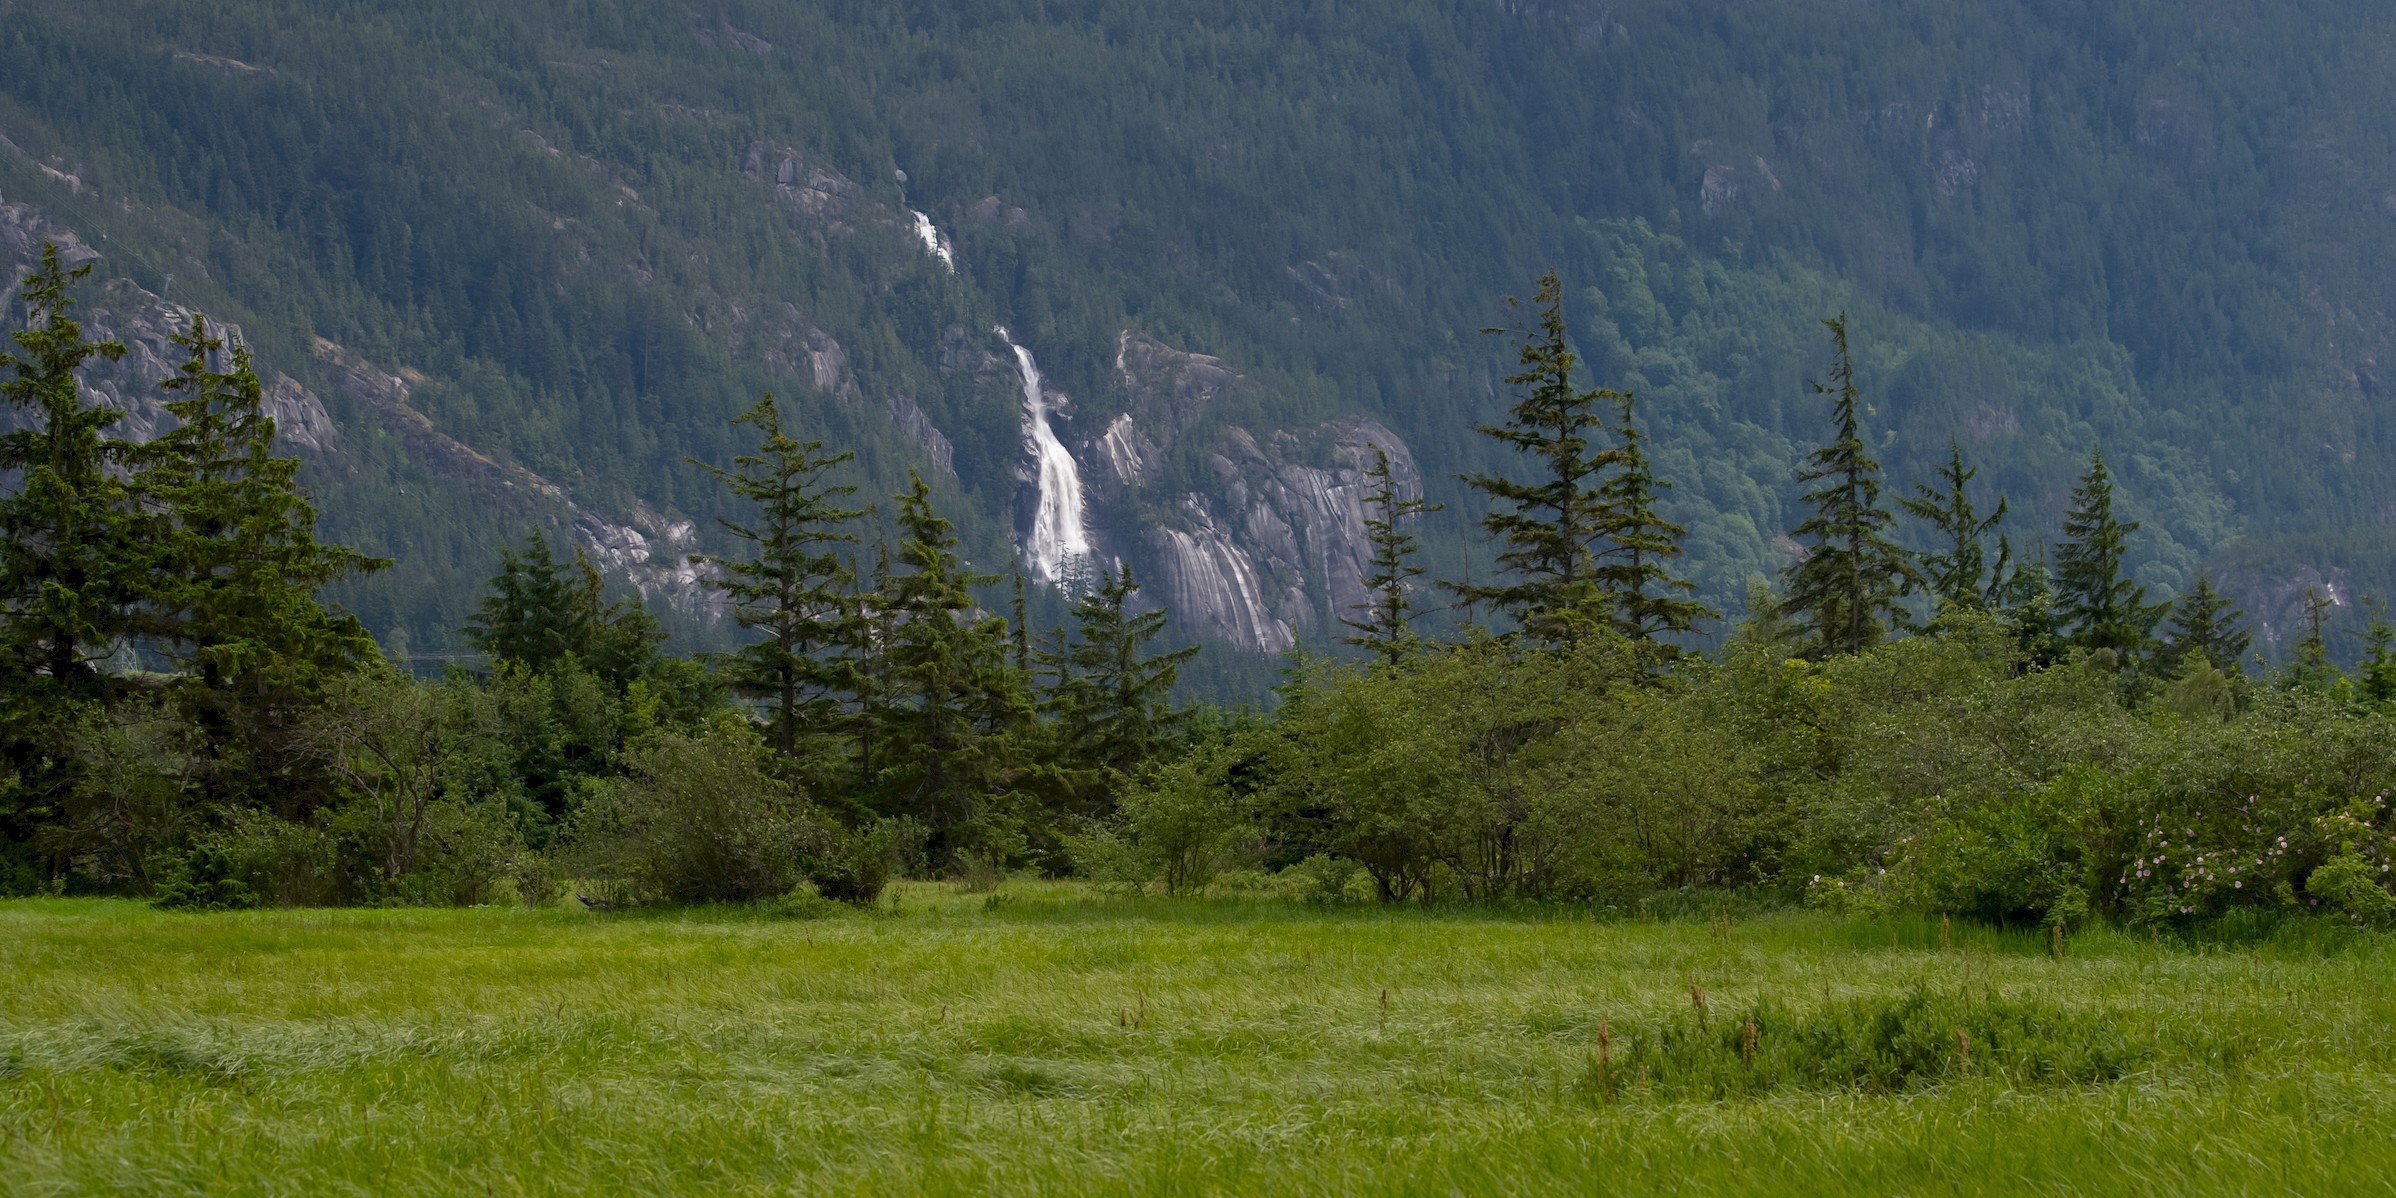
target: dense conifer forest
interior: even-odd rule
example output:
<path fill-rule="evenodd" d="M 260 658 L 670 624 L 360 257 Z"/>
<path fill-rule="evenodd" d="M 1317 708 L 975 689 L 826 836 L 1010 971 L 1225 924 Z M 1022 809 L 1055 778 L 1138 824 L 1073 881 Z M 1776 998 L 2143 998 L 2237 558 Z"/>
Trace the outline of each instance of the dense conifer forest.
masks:
<path fill-rule="evenodd" d="M 596 568 L 536 534 L 506 551 L 463 635 L 490 665 L 423 681 L 387 662 L 360 624 L 317 597 L 328 582 L 392 565 L 321 540 L 245 346 L 194 317 L 165 390 L 177 426 L 141 442 L 80 378 L 126 348 L 87 337 L 56 246 L 27 279 L 1 385 L 20 426 L 0 441 L 11 484 L 0 505 L 0 695 L 7 732 L 0 821 L 10 891 L 135 894 L 172 908 L 373 903 L 872 903 L 893 876 L 955 877 L 980 886 L 1029 870 L 1128 892 L 1196 893 L 1234 874 L 1329 901 L 1633 901 L 1673 891 L 1726 890 L 1855 910 L 1963 913 L 1996 921 L 2188 923 L 2243 909 L 2325 912 L 2376 924 L 2395 915 L 2396 630 L 2375 619 L 2361 664 L 2341 670 L 2326 643 L 2327 597 L 2308 594 L 2309 627 L 2284 667 L 2253 657 L 2244 615 L 2204 580 L 2168 603 L 2131 578 L 2112 472 L 2092 452 L 2055 543 L 2013 526 L 1960 448 L 1896 510 L 1872 446 L 1847 317 L 1827 318 L 1811 400 L 1824 436 L 1804 467 L 1804 552 L 1776 584 L 1759 581 L 1718 652 L 1694 651 L 1691 633 L 1717 615 L 1690 598 L 1684 530 L 1655 509 L 1673 483 L 1650 462 L 1633 395 L 1587 385 L 1553 272 L 1521 307 L 1514 406 L 1481 434 L 1514 451 L 1512 467 L 1470 477 L 1500 570 L 1481 582 L 1445 580 L 1463 620 L 1429 636 L 1417 625 L 1433 602 L 1415 533 L 1438 509 L 1398 495 L 1383 455 L 1372 500 L 1373 596 L 1348 619 L 1350 658 L 1291 651 L 1272 708 L 1186 708 L 1173 692 L 1196 647 L 1177 647 L 1128 566 L 1080 573 L 1066 625 L 1032 628 L 1022 579 L 973 570 L 921 477 L 893 497 L 888 532 L 868 529 L 852 453 L 792 435 L 770 395 L 732 422 L 751 446 L 708 470 L 746 510 L 708 580 L 749 638 L 732 653 L 673 656 L 645 606 L 609 596 Z M 1901 549 L 1901 521 L 1935 550 Z"/>
<path fill-rule="evenodd" d="M 1114 367 L 1127 330 L 1224 360 L 1253 380 L 1201 419 L 1264 431 L 1368 414 L 1420 449 L 1428 500 L 1461 509 L 1464 476 L 1506 468 L 1503 445 L 1453 434 L 1507 407 L 1494 299 L 1560 267 L 1575 341 L 1601 384 L 1636 396 L 1668 522 L 1688 529 L 1690 599 L 1723 612 L 1792 561 L 1815 415 L 1803 403 L 1821 315 L 1848 312 L 1877 454 L 1905 479 L 1929 476 L 1959 442 L 2021 526 L 2053 536 L 2094 447 L 2107 453 L 2131 576 L 2161 602 L 2207 578 L 2255 615 L 2256 647 L 2284 663 L 2303 634 L 2306 586 L 2331 597 L 2325 636 L 2342 665 L 2356 661 L 2388 575 L 2385 384 L 2396 147 L 2384 128 L 2390 31 L 2379 7 L 2354 0 L 1850 5 L 1401 0 L 1391 3 L 614 4 L 10 3 L 0 47 L 0 195 L 82 235 L 114 277 L 247 330 L 262 367 L 314 388 L 345 435 L 303 467 L 330 533 L 408 568 L 349 577 L 331 592 L 375 634 L 435 660 L 458 656 L 479 583 L 533 524 L 569 541 L 576 512 L 621 526 L 694 528 L 705 552 L 727 554 L 738 501 L 687 459 L 720 464 L 744 444 L 731 419 L 772 389 L 794 434 L 853 449 L 870 508 L 920 470 L 970 560 L 989 570 L 1010 557 L 1020 443 L 1015 411 L 959 363 L 987 348 L 950 338 L 1003 325 L 1033 349 L 1093 435 L 1132 403 Z M 353 361 L 409 383 L 404 405 L 476 455 L 536 475 L 561 501 L 484 485 L 418 453 L 343 372 Z M 1487 574 L 1494 549 L 1469 518 L 1418 533 L 1437 575 Z M 1214 487 L 1200 437 L 1160 467 L 1189 490 Z M 902 220 L 912 206 L 949 238 L 954 273 L 925 255 Z M 722 648 L 730 626 L 657 604 L 664 625 Z M 942 470 L 885 408 L 939 432 Z M 1210 693 L 1236 702 L 1257 687 L 1202 665 Z M 1027 596 L 1041 624 L 1064 615 L 1052 588 Z"/>

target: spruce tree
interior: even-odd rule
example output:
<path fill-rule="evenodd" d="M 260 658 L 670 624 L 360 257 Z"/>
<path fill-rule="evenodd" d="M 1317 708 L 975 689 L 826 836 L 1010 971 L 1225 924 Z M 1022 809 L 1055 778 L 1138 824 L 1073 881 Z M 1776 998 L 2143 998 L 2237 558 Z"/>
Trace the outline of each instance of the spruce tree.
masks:
<path fill-rule="evenodd" d="M 1014 746 L 1007 732 L 1032 714 L 1029 695 L 1009 685 L 1007 621 L 979 613 L 970 589 L 997 581 L 997 576 L 972 573 L 958 560 L 952 524 L 934 513 L 927 485 L 911 470 L 909 490 L 898 495 L 899 560 L 904 569 L 888 578 L 878 601 L 888 613 L 888 643 L 881 649 L 888 673 L 883 749 L 875 781 L 889 813 L 920 819 L 935 832 L 939 850 L 1001 856 L 1013 834 L 1005 812 L 992 803 L 1013 786 Z"/>
<path fill-rule="evenodd" d="M 1803 495 L 1815 513 L 1793 532 L 1805 542 L 1805 557 L 1789 569 L 1782 608 L 1806 626 L 1806 651 L 1815 656 L 1861 652 L 1907 621 L 1901 602 L 1919 580 L 1907 555 L 1886 536 L 1894 518 L 1880 503 L 1880 468 L 1863 439 L 1846 317 L 1842 315 L 1823 322 L 1833 337 L 1834 358 L 1829 381 L 1811 383 L 1813 393 L 1832 396 L 1835 436 L 1831 443 L 1813 452 L 1797 481 L 1825 484 Z"/>
<path fill-rule="evenodd" d="M 1661 517 L 1655 506 L 1671 483 L 1656 476 L 1646 454 L 1645 440 L 1636 423 L 1634 395 L 1607 392 L 1617 406 L 1616 446 L 1609 454 L 1614 468 L 1599 489 L 1599 528 L 1607 546 L 1597 554 L 1594 575 L 1616 630 L 1631 641 L 1660 648 L 1666 657 L 1677 656 L 1678 646 L 1659 641 L 1659 636 L 1690 633 L 1697 622 L 1720 614 L 1689 597 L 1697 584 L 1673 574 L 1670 563 L 1682 555 L 1686 529 Z"/>
<path fill-rule="evenodd" d="M 2200 573 L 2192 589 L 2175 602 L 2158 664 L 2165 674 L 2176 676 L 2187 657 L 2201 654 L 2213 667 L 2235 677 L 2243 674 L 2243 662 L 2251 645 L 2251 635 L 2242 627 L 2245 614 L 2215 587 L 2209 574 Z"/>
<path fill-rule="evenodd" d="M 1072 698 L 1067 730 L 1069 739 L 1083 757 L 1119 775 L 1129 775 L 1154 754 L 1183 717 L 1170 703 L 1180 667 L 1198 652 L 1195 646 L 1154 654 L 1147 648 L 1167 627 L 1167 615 L 1161 608 L 1135 613 L 1130 606 L 1139 589 L 1129 565 L 1121 565 L 1112 576 L 1077 601 L 1073 611 L 1078 639 L 1068 657 L 1073 670 L 1065 683 Z"/>
<path fill-rule="evenodd" d="M 2358 671 L 2359 695 L 2364 701 L 2384 709 L 2396 704 L 2396 628 L 2391 628 L 2384 605 L 2375 613 L 2366 635 L 2365 654 Z"/>
<path fill-rule="evenodd" d="M 87 400 L 78 376 L 89 359 L 119 360 L 126 351 L 120 343 L 89 341 L 73 314 L 70 284 L 89 275 L 90 264 L 64 269 L 56 245 L 46 243 L 39 267 L 22 282 L 25 326 L 10 335 L 16 350 L 0 353 L 0 395 L 16 413 L 17 426 L 0 437 L 0 477 L 13 477 L 14 487 L 0 502 L 0 669 L 6 670 L 13 731 L 78 706 L 103 702 L 113 689 L 97 664 L 117 652 L 136 631 L 135 607 L 147 599 L 156 527 L 138 515 L 125 473 L 136 446 L 109 434 L 120 413 Z"/>
<path fill-rule="evenodd" d="M 580 614 L 564 564 L 556 559 L 545 536 L 537 530 L 528 534 L 522 548 L 501 546 L 499 572 L 490 579 L 474 620 L 464 630 L 467 640 L 493 663 L 515 662 L 539 672 L 575 653 L 586 640 L 588 630 L 577 625 Z"/>
<path fill-rule="evenodd" d="M 464 630 L 469 642 L 494 663 L 515 663 L 534 673 L 548 673 L 571 661 L 605 680 L 619 692 L 649 671 L 661 637 L 653 618 L 639 602 L 619 603 L 605 600 L 603 578 L 579 547 L 572 562 L 558 561 L 542 533 L 531 532 L 521 550 L 502 547 L 500 572 L 491 579 L 474 621 Z"/>
<path fill-rule="evenodd" d="M 2301 618 L 2306 631 L 2298 641 L 2288 675 L 2289 683 L 2296 688 L 2325 691 L 2335 686 L 2342 676 L 2331 660 L 2326 638 L 2327 623 L 2336 606 L 2335 601 L 2315 587 L 2308 585 L 2303 593 Z"/>
<path fill-rule="evenodd" d="M 34 856 L 34 832 L 55 817 L 80 772 L 67 740 L 73 730 L 117 699 L 121 683 L 99 667 L 133 638 L 153 563 L 155 522 L 138 512 L 124 474 L 133 445 L 109 434 L 118 412 L 87 401 L 78 376 L 90 358 L 118 359 L 126 352 L 120 343 L 89 341 L 74 316 L 69 286 L 89 273 L 88 265 L 68 271 L 51 243 L 23 285 L 24 325 L 10 334 L 14 349 L 0 353 L 0 397 L 13 412 L 13 425 L 0 440 L 0 593 L 0 893 L 33 887 L 49 870 Z"/>
<path fill-rule="evenodd" d="M 330 611 L 317 596 L 324 586 L 355 573 L 379 570 L 391 563 L 315 539 L 316 510 L 298 487 L 299 459 L 274 453 L 275 421 L 263 411 L 262 390 L 245 345 L 226 345 L 196 316 L 189 330 L 172 338 L 189 355 L 163 387 L 171 394 L 163 406 L 181 423 L 132 454 L 134 487 L 159 517 L 146 635 L 152 644 L 187 667 L 177 690 L 203 739 L 220 796 L 253 786 L 289 803 L 309 786 L 291 773 L 304 751 L 302 716 L 326 698 L 334 681 L 380 659 L 372 638 L 356 619 Z"/>
<path fill-rule="evenodd" d="M 1998 592 L 1998 608 L 2013 627 L 2013 638 L 2024 665 L 2043 669 L 2064 661 L 2069 648 L 2061 621 L 2056 613 L 2051 573 L 2041 559 L 2012 570 Z"/>
<path fill-rule="evenodd" d="M 1365 472 L 1371 488 L 1365 499 L 1367 540 L 1372 549 L 1371 572 L 1364 580 L 1369 601 L 1357 606 L 1365 613 L 1362 620 L 1341 617 L 1341 622 L 1358 634 L 1342 638 L 1341 643 L 1362 648 L 1382 658 L 1391 668 L 1401 664 L 1421 639 L 1412 628 L 1416 607 L 1410 592 L 1412 580 L 1425 572 L 1412 562 L 1419 545 L 1405 524 L 1442 507 L 1419 497 L 1404 498 L 1392 474 L 1388 452 L 1374 444 L 1375 463 Z"/>
<path fill-rule="evenodd" d="M 800 442 L 783 431 L 774 397 L 768 394 L 733 423 L 751 426 L 761 438 L 755 452 L 735 457 L 733 468 L 703 467 L 757 511 L 752 523 L 721 522 L 729 533 L 753 547 L 742 560 L 695 554 L 691 561 L 719 568 L 707 584 L 729 598 L 736 624 L 760 636 L 728 659 L 729 682 L 736 693 L 764 702 L 771 744 L 785 760 L 834 733 L 840 718 L 840 695 L 854 692 L 854 662 L 839 651 L 854 641 L 858 621 L 854 573 L 840 549 L 857 539 L 845 527 L 865 513 L 840 503 L 857 488 L 829 481 L 830 472 L 855 458 L 853 453 L 828 453 L 820 441 Z"/>
<path fill-rule="evenodd" d="M 1499 504 L 1484 518 L 1483 527 L 1503 542 L 1497 563 L 1517 578 L 1508 585 L 1444 584 L 1468 603 L 1488 601 L 1514 618 L 1526 634 L 1551 643 L 1568 642 L 1604 626 L 1606 613 L 1592 562 L 1593 544 L 1603 531 L 1600 477 L 1612 458 L 1592 441 L 1605 432 L 1601 402 L 1607 394 L 1577 389 L 1573 377 L 1578 360 L 1568 344 L 1559 277 L 1552 270 L 1541 279 L 1533 302 L 1539 307 L 1536 330 L 1526 334 L 1518 355 L 1522 369 L 1504 381 L 1525 391 L 1503 426 L 1480 426 L 1480 432 L 1535 458 L 1543 470 L 1538 480 L 1526 483 L 1480 472 L 1464 480 Z"/>
<path fill-rule="evenodd" d="M 2155 629 L 2168 605 L 2147 603 L 2145 588 L 2126 577 L 2127 540 L 2141 525 L 2119 520 L 2114 513 L 2114 487 L 2100 451 L 2092 451 L 2089 469 L 2072 495 L 2072 507 L 2064 522 L 2065 541 L 2056 548 L 2056 612 L 2070 630 L 2069 644 L 2088 651 L 2111 650 L 2125 667 L 2139 664 L 2153 642 Z"/>
<path fill-rule="evenodd" d="M 1899 500 L 1903 509 L 1930 525 L 1939 548 L 1917 555 L 1922 576 L 1943 610 L 1983 611 L 1993 603 L 2006 577 L 2011 547 L 2000 539 L 1997 560 L 1991 570 L 1986 546 L 1988 537 L 2001 525 L 2009 506 L 2001 496 L 1991 514 L 1981 518 L 1970 496 L 1969 487 L 1979 468 L 1966 466 L 1958 443 L 1951 440 L 1949 461 L 1940 468 L 1937 489 L 1917 482 L 1914 496 Z"/>

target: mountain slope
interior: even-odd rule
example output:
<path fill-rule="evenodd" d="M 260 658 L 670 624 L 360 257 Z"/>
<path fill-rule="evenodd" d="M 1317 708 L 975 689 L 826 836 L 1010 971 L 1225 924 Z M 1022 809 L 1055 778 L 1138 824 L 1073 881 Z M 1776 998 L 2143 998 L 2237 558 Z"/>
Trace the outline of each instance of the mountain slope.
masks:
<path fill-rule="evenodd" d="M 618 0 L 526 3 L 0 3 L 0 197 L 85 240 L 122 284 L 242 323 L 268 366 L 320 401 L 339 448 L 309 453 L 332 531 L 405 564 L 342 597 L 419 652 L 446 651 L 501 538 L 547 523 L 707 625 L 681 553 L 710 546 L 721 499 L 684 457 L 721 461 L 737 443 L 725 420 L 762 389 L 788 396 L 813 434 L 858 449 L 871 495 L 924 470 L 984 566 L 1005 562 L 1038 521 L 1039 484 L 1016 344 L 1053 384 L 1049 429 L 1080 472 L 1097 553 L 1133 562 L 1191 631 L 1252 650 L 1326 639 L 1350 585 L 1360 445 L 1392 440 L 1450 512 L 1424 528 L 1433 566 L 1452 577 L 1484 554 L 1455 474 L 1505 464 L 1467 431 L 1503 408 L 1504 344 L 1476 335 L 1542 267 L 1560 267 L 1594 381 L 1642 390 L 1698 576 L 1717 607 L 1787 559 L 1791 467 L 1824 418 L 1803 387 L 1823 351 L 1813 320 L 1852 310 L 1885 461 L 1914 477 L 1957 436 L 2016 501 L 2018 542 L 2046 537 L 2092 444 L 2121 466 L 2144 580 L 2165 593 L 2214 566 L 2275 624 L 2302 583 L 2385 589 L 2396 493 L 2380 364 L 2390 345 L 2396 154 L 2384 71 L 2396 17 L 2355 0 L 1850 3 L 1132 0 L 644 5 Z"/>

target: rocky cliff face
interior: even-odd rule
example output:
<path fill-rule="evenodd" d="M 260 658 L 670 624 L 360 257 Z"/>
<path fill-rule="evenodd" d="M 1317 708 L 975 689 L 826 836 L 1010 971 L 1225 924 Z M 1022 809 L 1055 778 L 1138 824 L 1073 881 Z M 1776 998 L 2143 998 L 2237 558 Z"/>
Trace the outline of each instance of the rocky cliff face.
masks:
<path fill-rule="evenodd" d="M 562 525 L 602 571 L 630 582 L 648 600 L 662 602 L 678 611 L 710 619 L 722 616 L 722 597 L 705 583 L 713 571 L 687 560 L 700 547 L 694 522 L 669 518 L 641 503 L 614 522 L 577 505 L 565 489 L 520 464 L 499 460 L 447 434 L 411 403 L 411 391 L 424 377 L 412 371 L 387 372 L 340 345 L 319 339 L 314 348 L 317 367 L 333 389 L 399 439 L 412 457 L 442 478 L 489 504 L 520 511 L 537 521 Z"/>
<path fill-rule="evenodd" d="M 90 338 L 123 342 L 128 352 L 116 363 L 94 358 L 83 375 L 87 396 L 123 413 L 117 432 L 143 442 L 175 426 L 175 418 L 165 410 L 159 382 L 173 375 L 186 356 L 170 339 L 189 330 L 195 313 L 96 266 L 101 294 L 78 313 Z M 98 261 L 102 256 L 73 231 L 56 225 L 27 203 L 0 204 L 0 273 L 5 273 L 12 301 L 21 281 L 37 267 L 45 243 L 55 243 L 69 269 Z M 260 365 L 264 409 L 276 422 L 277 437 L 293 449 L 322 456 L 335 450 L 338 432 L 319 397 L 285 374 Z M 215 324 L 214 334 L 231 342 L 243 338 L 238 325 Z M 13 418 L 13 414 L 0 413 L 0 422 Z"/>
<path fill-rule="evenodd" d="M 1116 370 L 1130 398 L 1128 409 L 1077 446 L 1076 456 L 1089 465 L 1090 489 L 1104 549 L 1143 560 L 1151 587 L 1182 628 L 1233 646 L 1269 653 L 1286 649 L 1300 636 L 1326 637 L 1339 629 L 1338 619 L 1366 601 L 1363 582 L 1370 563 L 1364 500 L 1375 447 L 1388 452 L 1398 487 L 1408 497 L 1420 495 L 1420 477 L 1409 449 L 1391 430 L 1369 419 L 1345 418 L 1304 429 L 1253 430 L 1216 419 L 1211 411 L 1225 394 L 1251 382 L 1215 358 L 1179 350 L 1129 330 L 1120 339 Z"/>
<path fill-rule="evenodd" d="M 447 434 L 409 402 L 412 388 L 425 380 L 411 370 L 387 371 L 337 344 L 319 339 L 315 347 L 315 374 L 356 411 L 398 438 L 411 456 L 435 475 L 483 500 L 568 529 L 603 570 L 629 581 L 646 596 L 695 615 L 717 615 L 721 599 L 703 583 L 708 572 L 686 560 L 699 547 L 695 525 L 639 505 L 618 524 L 577 506 L 565 490 L 523 466 L 501 461 Z M 0 266 L 13 292 L 39 262 L 44 243 L 55 243 L 69 268 L 94 262 L 98 293 L 78 313 L 90 338 L 123 342 L 128 352 L 116 363 L 94 358 L 83 374 L 87 397 L 125 413 L 115 431 L 143 442 L 175 426 L 158 383 L 174 374 L 185 357 L 171 337 L 189 330 L 195 312 L 107 272 L 103 257 L 72 230 L 56 225 L 26 203 L 0 204 Z M 265 408 L 287 450 L 320 462 L 340 454 L 341 434 L 320 396 L 287 374 L 259 362 Z M 817 346 L 807 364 L 812 374 L 845 377 L 846 364 L 834 346 Z M 239 325 L 217 324 L 214 332 L 230 341 L 242 338 Z M 16 418 L 14 413 L 0 412 L 0 426 Z"/>
<path fill-rule="evenodd" d="M 1105 422 L 1075 420 L 1072 399 L 1045 388 L 1040 402 L 1056 433 L 1044 456 L 1028 432 L 1020 452 L 1001 453 L 1012 478 L 962 482 L 1015 495 L 1019 546 L 1029 546 L 1041 509 L 1042 467 L 1072 474 L 1089 537 L 1086 566 L 1131 562 L 1183 633 L 1239 649 L 1277 653 L 1300 636 L 1338 636 L 1338 617 L 1365 601 L 1365 473 L 1376 445 L 1390 453 L 1402 490 L 1420 492 L 1412 455 L 1387 427 L 1355 417 L 1296 428 L 1249 428 L 1224 418 L 1221 399 L 1256 384 L 1223 362 L 1127 330 L 1118 346 L 1119 412 Z M 372 361 L 348 348 L 319 338 L 307 363 L 259 363 L 279 435 L 294 451 L 320 463 L 340 458 L 344 436 L 320 395 L 337 399 L 343 419 L 395 438 L 409 457 L 491 515 L 495 528 L 545 525 L 567 533 L 610 575 L 629 581 L 652 600 L 706 619 L 724 614 L 704 570 L 688 560 L 701 547 L 695 522 L 636 501 L 628 512 L 601 513 L 583 508 L 566 486 L 443 428 L 413 400 L 427 379 L 404 364 Z M 873 399 L 933 471 L 956 477 L 962 454 L 915 400 L 883 379 L 860 376 L 843 347 L 788 302 L 743 295 L 722 305 L 727 319 L 702 325 L 732 352 L 762 362 L 772 373 L 843 404 Z M 156 382 L 172 374 L 180 357 L 170 338 L 189 327 L 193 312 L 108 272 L 101 261 L 96 294 L 82 311 L 88 330 L 128 345 L 124 360 L 92 369 L 87 383 L 97 399 L 126 413 L 121 430 L 143 440 L 172 426 Z M 854 182 L 761 143 L 740 164 L 810 236 L 829 240 L 883 224 L 904 230 L 909 213 L 872 199 Z M 974 376 L 972 391 L 997 404 L 1024 393 L 1031 351 L 1012 348 L 1002 329 L 987 335 L 957 325 L 919 351 L 940 370 Z M 47 240 L 76 266 L 103 258 L 86 240 L 22 203 L 0 205 L 0 262 L 13 282 L 34 266 Z M 945 235 L 934 229 L 926 250 L 947 263 Z M 1021 212 L 975 210 L 992 221 L 1021 221 Z"/>

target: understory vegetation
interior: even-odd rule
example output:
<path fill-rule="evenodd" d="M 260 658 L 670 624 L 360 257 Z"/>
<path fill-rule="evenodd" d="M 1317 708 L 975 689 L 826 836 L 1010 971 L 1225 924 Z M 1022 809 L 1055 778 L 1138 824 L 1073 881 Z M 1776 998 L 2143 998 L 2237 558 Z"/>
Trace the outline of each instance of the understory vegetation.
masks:
<path fill-rule="evenodd" d="M 1688 904 L 1672 917 L 1455 906 L 1314 908 L 1275 898 L 1121 899 L 1069 882 L 1015 881 L 979 894 L 950 883 L 896 883 L 870 911 L 825 905 L 799 920 L 730 905 L 606 916 L 556 909 L 165 913 L 118 899 L 0 901 L 0 1188 L 24 1192 L 132 1191 L 653 1193 L 1524 1192 L 1604 1186 L 1654 1193 L 2385 1192 L 2393 962 L 2384 936 L 2317 919 L 2234 920 L 2193 935 L 2097 929 L 2055 943 L 2051 931 Z"/>

